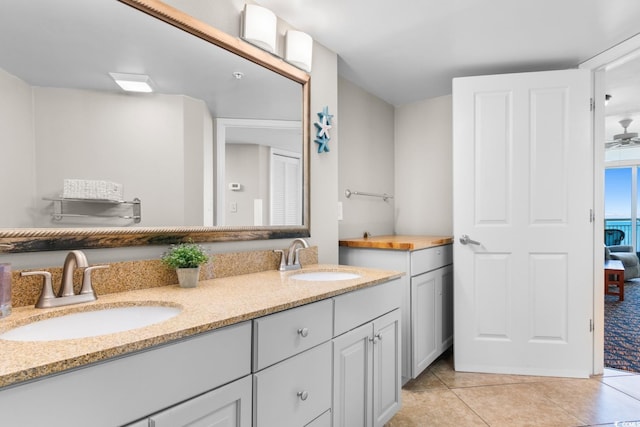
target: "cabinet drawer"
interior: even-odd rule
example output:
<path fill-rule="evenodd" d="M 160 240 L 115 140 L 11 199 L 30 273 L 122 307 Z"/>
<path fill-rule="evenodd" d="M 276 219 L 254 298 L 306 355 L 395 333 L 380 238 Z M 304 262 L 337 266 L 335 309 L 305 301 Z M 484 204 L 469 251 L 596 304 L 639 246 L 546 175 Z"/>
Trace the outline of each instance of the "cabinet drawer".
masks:
<path fill-rule="evenodd" d="M 452 245 L 444 245 L 411 252 L 411 270 L 410 275 L 413 276 L 421 274 L 444 266 L 452 263 L 453 261 Z"/>
<path fill-rule="evenodd" d="M 334 336 L 340 335 L 375 318 L 387 313 L 401 306 L 403 290 L 402 283 L 398 278 L 394 280 L 380 284 L 347 293 L 334 298 L 335 310 L 335 325 Z"/>
<path fill-rule="evenodd" d="M 254 320 L 254 341 L 253 370 L 257 371 L 331 339 L 333 331 L 333 303 L 331 299 L 321 301 L 263 317 Z"/>
<path fill-rule="evenodd" d="M 305 426 L 306 427 L 331 427 L 331 411 L 329 410 Z"/>
<path fill-rule="evenodd" d="M 284 427 L 288 426 L 297 427 L 302 426 L 312 421 L 331 407 L 332 359 L 332 346 L 330 341 L 280 363 L 254 374 L 254 427 L 271 427 L 275 426 Z"/>

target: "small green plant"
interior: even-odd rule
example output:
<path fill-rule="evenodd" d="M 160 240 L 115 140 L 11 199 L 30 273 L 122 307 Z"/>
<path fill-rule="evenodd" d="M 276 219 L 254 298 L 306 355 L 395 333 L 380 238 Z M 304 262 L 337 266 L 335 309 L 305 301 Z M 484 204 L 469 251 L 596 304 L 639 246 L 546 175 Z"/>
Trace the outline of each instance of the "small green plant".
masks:
<path fill-rule="evenodd" d="M 162 255 L 161 261 L 170 268 L 195 268 L 205 263 L 209 260 L 209 256 L 204 248 L 201 246 L 192 242 L 182 243 L 170 246 L 168 250 Z"/>

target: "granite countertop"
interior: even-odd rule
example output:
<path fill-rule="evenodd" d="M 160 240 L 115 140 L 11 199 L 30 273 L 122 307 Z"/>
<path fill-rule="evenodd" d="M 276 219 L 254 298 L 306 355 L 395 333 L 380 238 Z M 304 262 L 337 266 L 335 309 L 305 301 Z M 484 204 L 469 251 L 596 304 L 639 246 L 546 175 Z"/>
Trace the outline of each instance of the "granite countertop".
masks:
<path fill-rule="evenodd" d="M 453 236 L 429 236 L 407 235 L 387 235 L 385 236 L 372 236 L 365 238 L 341 239 L 338 244 L 345 247 L 366 248 L 400 250 L 416 250 L 453 243 Z"/>
<path fill-rule="evenodd" d="M 0 387 L 34 379 L 157 345 L 316 301 L 397 278 L 404 274 L 399 272 L 348 266 L 322 265 L 307 265 L 301 270 L 287 272 L 269 271 L 201 281 L 196 288 L 184 289 L 174 285 L 103 295 L 94 302 L 49 309 L 36 309 L 31 306 L 15 308 L 10 316 L 0 320 L 0 333 L 40 318 L 46 318 L 69 313 L 111 307 L 119 307 L 135 305 L 162 305 L 179 307 L 183 310 L 176 316 L 160 323 L 128 331 L 93 337 L 54 341 L 26 342 L 0 340 Z M 327 282 L 302 281 L 291 279 L 291 275 L 307 271 L 342 271 L 360 274 L 361 278 Z"/>

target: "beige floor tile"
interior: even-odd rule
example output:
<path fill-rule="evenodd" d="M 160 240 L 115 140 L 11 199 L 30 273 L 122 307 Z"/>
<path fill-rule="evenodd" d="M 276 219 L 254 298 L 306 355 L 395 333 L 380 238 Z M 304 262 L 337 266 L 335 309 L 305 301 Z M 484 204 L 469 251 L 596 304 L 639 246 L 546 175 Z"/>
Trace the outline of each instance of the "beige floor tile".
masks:
<path fill-rule="evenodd" d="M 446 389 L 447 387 L 442 381 L 429 370 L 425 370 L 423 373 L 418 376 L 418 378 L 411 380 L 404 385 L 402 389 L 409 391 L 415 391 L 433 389 Z"/>
<path fill-rule="evenodd" d="M 557 405 L 550 399 L 546 397 L 536 389 L 536 384 L 510 384 L 506 385 L 486 386 L 466 388 L 459 388 L 452 391 L 488 424 L 493 427 L 504 426 L 560 426 L 564 427 L 585 425 L 582 421 Z"/>
<path fill-rule="evenodd" d="M 608 368 L 604 368 L 603 374 L 598 377 L 604 377 L 623 376 L 629 376 L 638 375 L 637 373 L 616 369 Z"/>
<path fill-rule="evenodd" d="M 385 427 L 428 427 L 432 426 L 443 427 L 458 427 L 463 426 L 467 427 L 480 426 L 486 427 L 487 425 L 453 393 L 446 389 L 433 389 L 417 392 L 403 391 L 403 404 L 402 408 Z"/>
<path fill-rule="evenodd" d="M 530 383 L 544 381 L 548 381 L 550 377 L 529 376 L 521 375 L 509 375 L 497 374 L 475 373 L 461 372 L 453 370 L 453 357 L 451 356 L 439 360 L 430 367 L 430 371 L 446 385 L 450 388 L 457 388 L 481 386 L 508 384 Z"/>
<path fill-rule="evenodd" d="M 540 394 L 551 400 L 568 413 L 590 425 L 596 424 L 613 423 L 620 421 L 640 420 L 640 402 L 621 392 L 595 379 L 564 379 L 533 384 L 532 387 Z"/>
<path fill-rule="evenodd" d="M 450 388 L 460 388 L 481 386 L 513 384 L 526 383 L 530 383 L 549 380 L 549 377 L 544 377 L 517 375 L 508 375 L 496 374 L 476 373 L 460 372 L 451 370 L 441 367 L 434 367 L 431 372 Z"/>
<path fill-rule="evenodd" d="M 633 375 L 631 376 L 607 377 L 600 380 L 605 384 L 614 388 L 633 397 L 636 399 L 640 400 L 640 375 Z"/>

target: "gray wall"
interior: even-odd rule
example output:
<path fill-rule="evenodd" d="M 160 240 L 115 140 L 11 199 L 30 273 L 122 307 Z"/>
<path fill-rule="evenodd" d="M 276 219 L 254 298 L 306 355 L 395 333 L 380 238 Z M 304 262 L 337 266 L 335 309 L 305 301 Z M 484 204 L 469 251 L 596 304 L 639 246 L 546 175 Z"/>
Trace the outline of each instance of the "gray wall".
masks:
<path fill-rule="evenodd" d="M 33 125 L 34 107 L 31 86 L 0 69 L 0 125 L 0 148 L 3 161 L 0 170 L 0 187 L 3 200 L 13 202 L 9 203 L 3 202 L 0 211 L 0 224 L 11 224 L 16 227 L 32 227 L 34 223 L 36 178 L 35 171 L 35 139 Z M 23 141 L 23 144 L 15 144 L 14 141 Z"/>
<path fill-rule="evenodd" d="M 449 235 L 453 234 L 452 190 L 452 96 L 444 96 L 414 103 L 396 108 L 395 115 L 395 185 L 396 207 L 395 228 L 396 234 Z"/>
<path fill-rule="evenodd" d="M 393 234 L 438 235 L 449 235 L 453 233 L 452 202 L 452 114 L 451 96 L 445 96 L 396 107 L 390 105 L 363 90 L 353 83 L 340 78 L 339 83 L 340 136 L 339 195 L 343 205 L 343 218 L 339 226 L 339 238 L 361 237 L 366 230 L 374 235 Z M 379 198 L 353 196 L 348 199 L 343 195 L 346 188 L 361 191 L 393 194 L 394 198 L 385 203 Z"/>
<path fill-rule="evenodd" d="M 394 207 L 398 205 L 396 199 L 390 199 L 386 202 L 381 198 L 362 196 L 353 196 L 346 198 L 344 194 L 345 189 L 367 192 L 394 195 L 394 110 L 393 106 L 372 95 L 345 79 L 339 79 L 338 92 L 340 118 L 339 181 L 339 194 L 343 207 L 343 219 L 339 224 L 339 238 L 361 237 L 366 230 L 373 235 L 394 234 Z"/>

